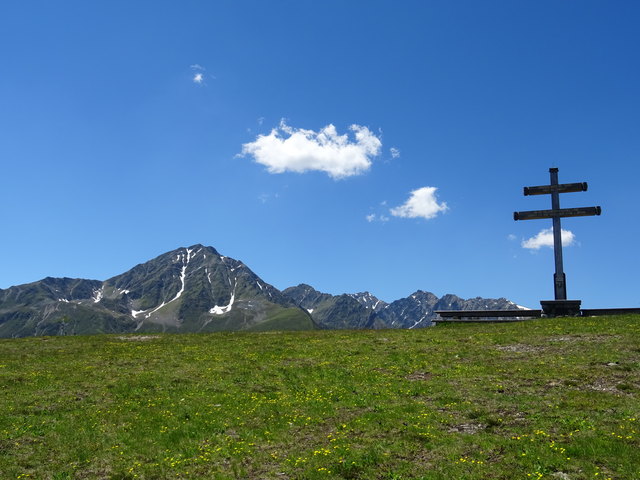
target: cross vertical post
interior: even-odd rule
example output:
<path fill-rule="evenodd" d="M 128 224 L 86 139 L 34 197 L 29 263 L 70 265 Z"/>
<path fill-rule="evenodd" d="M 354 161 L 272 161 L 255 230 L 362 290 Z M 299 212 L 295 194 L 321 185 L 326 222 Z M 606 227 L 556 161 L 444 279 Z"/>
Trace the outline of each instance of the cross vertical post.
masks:
<path fill-rule="evenodd" d="M 566 277 L 563 270 L 563 263 L 561 229 L 561 221 L 559 216 L 554 216 L 552 224 L 553 228 L 555 266 L 554 281 L 554 294 L 555 300 L 567 300 L 566 283 Z M 560 204 L 558 187 L 558 168 L 549 168 L 550 175 L 552 210 L 556 211 L 560 209 Z"/>

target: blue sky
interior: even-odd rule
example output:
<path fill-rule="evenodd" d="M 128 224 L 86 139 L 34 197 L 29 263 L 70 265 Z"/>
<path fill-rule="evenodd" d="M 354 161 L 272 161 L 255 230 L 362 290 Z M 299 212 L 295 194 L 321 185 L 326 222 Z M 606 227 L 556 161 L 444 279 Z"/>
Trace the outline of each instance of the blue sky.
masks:
<path fill-rule="evenodd" d="M 6 0 L 0 3 L 0 156 L 2 171 L 0 210 L 2 217 L 0 289 L 50 276 L 106 279 L 169 250 L 198 243 L 213 246 L 225 255 L 242 260 L 263 279 L 281 289 L 304 282 L 329 293 L 368 291 L 389 302 L 419 290 L 470 297 L 504 297 L 535 309 L 540 299 L 552 299 L 553 252 L 549 247 L 526 248 L 552 221 L 513 222 L 512 211 L 551 208 L 548 196 L 523 197 L 522 187 L 549 183 L 548 167 L 559 167 L 560 182 L 589 182 L 589 191 L 561 195 L 562 207 L 602 205 L 602 216 L 562 220 L 573 241 L 564 251 L 569 298 L 582 299 L 584 307 L 640 307 L 637 194 L 640 168 L 640 3 L 633 1 L 310 1 L 58 2 Z"/>

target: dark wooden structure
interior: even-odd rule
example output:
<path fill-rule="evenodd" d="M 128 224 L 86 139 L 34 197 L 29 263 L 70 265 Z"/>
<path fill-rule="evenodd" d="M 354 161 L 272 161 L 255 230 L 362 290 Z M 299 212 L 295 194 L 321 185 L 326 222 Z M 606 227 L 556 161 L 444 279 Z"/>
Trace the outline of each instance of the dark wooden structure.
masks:
<path fill-rule="evenodd" d="M 563 267 L 561 232 L 561 217 L 592 216 L 601 214 L 601 207 L 560 208 L 559 193 L 581 192 L 586 191 L 588 187 L 587 182 L 564 184 L 558 184 L 558 168 L 550 168 L 550 185 L 524 187 L 524 196 L 550 194 L 552 209 L 517 212 L 513 212 L 514 220 L 552 219 L 554 246 L 555 269 L 554 278 L 554 292 L 555 300 L 541 301 L 543 312 L 548 316 L 580 315 L 581 300 L 567 300 L 566 277 Z"/>
<path fill-rule="evenodd" d="M 627 314 L 640 314 L 640 308 L 606 308 L 602 309 L 581 309 L 581 316 L 585 317 L 590 316 L 618 315 Z"/>
<path fill-rule="evenodd" d="M 446 310 L 442 311 L 435 311 L 440 316 L 432 321 L 434 324 L 443 323 L 493 323 L 516 322 L 545 317 L 548 316 L 541 310 L 489 310 L 485 311 L 463 310 Z M 579 316 L 583 317 L 631 314 L 640 314 L 640 308 L 607 308 L 603 309 L 583 309 L 579 310 Z"/>
<path fill-rule="evenodd" d="M 513 322 L 522 321 L 528 318 L 540 318 L 542 314 L 542 310 L 523 310 L 515 309 L 513 310 L 441 310 L 434 312 L 439 315 L 439 318 L 433 320 L 434 323 L 447 322 L 482 323 L 490 323 Z"/>

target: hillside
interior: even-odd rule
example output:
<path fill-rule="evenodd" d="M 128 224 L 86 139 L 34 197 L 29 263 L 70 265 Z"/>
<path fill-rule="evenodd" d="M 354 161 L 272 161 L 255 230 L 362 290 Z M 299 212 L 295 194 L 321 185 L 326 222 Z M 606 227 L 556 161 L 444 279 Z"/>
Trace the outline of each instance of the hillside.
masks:
<path fill-rule="evenodd" d="M 188 479 L 449 479 L 640 479 L 640 316 L 629 316 L 536 320 L 513 324 L 456 324 L 426 329 L 244 333 L 113 335 L 0 339 L 0 432 L 0 478 L 77 479 Z"/>

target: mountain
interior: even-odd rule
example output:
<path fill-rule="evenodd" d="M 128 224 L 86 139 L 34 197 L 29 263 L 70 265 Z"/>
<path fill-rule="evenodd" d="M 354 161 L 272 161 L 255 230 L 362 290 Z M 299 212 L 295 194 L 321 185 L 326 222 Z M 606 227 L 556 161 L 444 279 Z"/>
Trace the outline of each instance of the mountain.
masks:
<path fill-rule="evenodd" d="M 515 304 L 505 299 L 476 298 L 467 300 L 449 294 L 439 298 L 433 294 L 419 290 L 408 297 L 387 304 L 368 292 L 335 295 L 319 292 L 309 285 L 303 284 L 280 291 L 260 278 L 240 261 L 220 254 L 212 247 L 195 245 L 168 252 L 105 281 L 49 277 L 33 283 L 0 289 L 0 337 L 142 332 L 188 332 L 326 329 L 413 328 L 430 326 L 437 310 L 518 309 Z"/>
<path fill-rule="evenodd" d="M 294 287 L 286 288 L 282 294 L 296 304 L 307 310 L 315 321 L 321 328 L 336 329 L 382 328 L 386 326 L 377 322 L 372 308 L 367 306 L 368 298 L 362 304 L 356 295 L 344 294 L 336 296 L 319 292 L 309 285 L 303 284 Z"/>
<path fill-rule="evenodd" d="M 451 294 L 439 298 L 432 293 L 419 290 L 406 298 L 400 299 L 388 304 L 367 292 L 355 294 L 344 294 L 335 296 L 317 291 L 308 285 L 303 284 L 283 290 L 283 294 L 308 311 L 316 323 L 323 328 L 417 328 L 431 326 L 438 310 L 510 310 L 520 308 L 515 304 L 503 298 L 497 299 L 474 298 L 466 300 Z"/>
<path fill-rule="evenodd" d="M 220 255 L 214 248 L 197 245 L 171 251 L 104 282 L 93 280 L 47 278 L 38 282 L 0 290 L 0 337 L 71 334 L 87 334 L 109 332 L 189 332 L 235 330 L 272 330 L 309 329 L 317 328 L 308 313 L 293 303 L 278 290 L 262 280 L 240 261 Z"/>
<path fill-rule="evenodd" d="M 437 296 L 432 293 L 419 290 L 408 297 L 397 300 L 386 306 L 379 314 L 387 325 L 393 328 L 411 328 L 424 327 L 432 325 L 432 319 L 438 315 L 434 311 L 439 309 L 440 301 Z M 457 308 L 442 308 L 445 309 L 459 309 Z"/>
<path fill-rule="evenodd" d="M 102 281 L 48 277 L 40 281 L 3 290 L 0 290 L 0 337 L 17 337 L 37 335 L 87 334 L 102 332 L 118 332 L 130 330 L 136 325 L 125 315 L 94 307 L 92 297 L 95 291 L 101 287 Z"/>
<path fill-rule="evenodd" d="M 440 298 L 429 292 L 419 290 L 408 297 L 393 302 L 379 314 L 382 318 L 391 328 L 413 328 L 431 326 L 438 310 L 508 310 L 521 309 L 516 304 L 504 298 L 494 299 L 478 297 L 466 300 L 452 294 L 447 294 Z"/>

